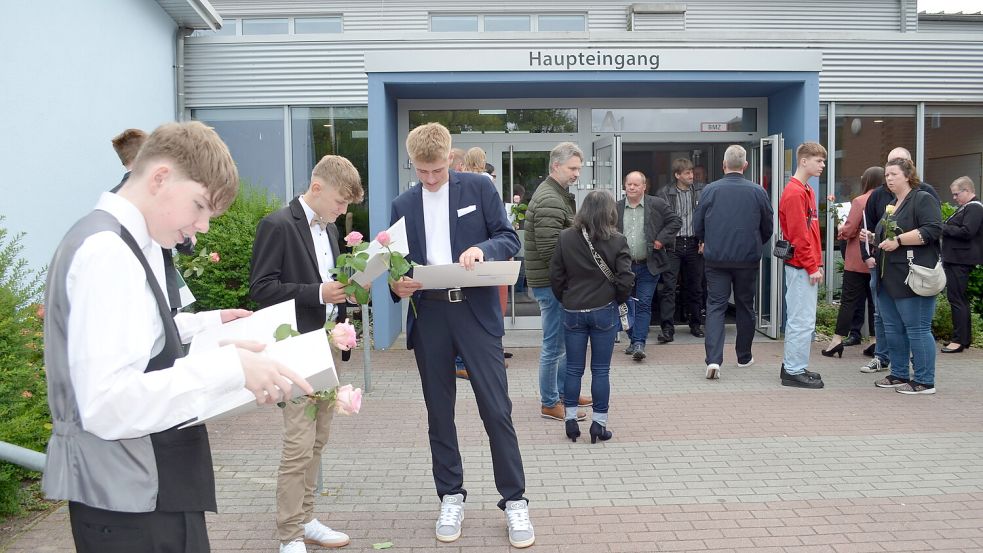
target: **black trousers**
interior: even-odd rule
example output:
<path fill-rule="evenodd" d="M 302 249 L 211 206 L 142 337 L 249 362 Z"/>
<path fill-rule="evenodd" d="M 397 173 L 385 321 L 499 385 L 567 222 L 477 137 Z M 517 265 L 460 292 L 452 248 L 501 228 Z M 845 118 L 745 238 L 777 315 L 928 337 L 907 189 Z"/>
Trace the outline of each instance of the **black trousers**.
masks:
<path fill-rule="evenodd" d="M 873 298 L 870 287 L 870 274 L 844 270 L 843 274 L 840 303 L 835 330 L 836 334 L 844 337 L 854 334 L 859 336 L 862 325 L 865 304 L 870 314 L 868 321 L 868 332 L 870 336 L 874 336 L 873 308 Z"/>
<path fill-rule="evenodd" d="M 76 502 L 69 502 L 70 522 L 77 553 L 208 553 L 210 549 L 203 512 L 163 512 L 133 513 L 111 511 L 95 508 Z"/>
<path fill-rule="evenodd" d="M 759 268 L 730 268 L 706 267 L 707 287 L 707 309 L 705 335 L 706 364 L 722 364 L 725 332 L 724 319 L 730 295 L 733 289 L 736 312 L 737 335 L 735 349 L 738 363 L 748 363 L 753 355 L 751 351 L 755 328 L 754 300 L 756 293 Z"/>
<path fill-rule="evenodd" d="M 953 331 L 952 342 L 964 345 L 972 344 L 972 334 L 971 315 L 967 296 L 968 278 L 974 266 L 970 265 L 943 263 L 943 268 L 947 279 L 946 290 L 947 298 L 950 304 L 953 324 Z"/>
<path fill-rule="evenodd" d="M 468 371 L 480 417 L 489 440 L 495 482 L 502 499 L 497 505 L 504 510 L 506 501 L 524 499 L 525 485 L 523 465 L 511 416 L 512 404 L 510 400 L 501 338 L 488 333 L 475 317 L 466 300 L 456 303 L 422 299 L 417 302 L 418 317 L 414 323 L 412 345 L 421 379 L 428 416 L 433 478 L 439 498 L 449 494 L 468 494 L 463 486 L 464 478 L 456 426 L 454 421 L 456 396 L 455 356 L 461 356 Z"/>
<path fill-rule="evenodd" d="M 703 290 L 704 268 L 703 257 L 699 252 L 699 241 L 693 237 L 677 237 L 674 249 L 667 250 L 669 261 L 669 268 L 662 273 L 658 286 L 659 294 L 660 318 L 662 326 L 673 326 L 675 319 L 677 283 L 681 283 L 680 296 L 684 298 L 687 309 L 688 322 L 691 327 L 701 325 L 701 308 L 703 301 Z"/>

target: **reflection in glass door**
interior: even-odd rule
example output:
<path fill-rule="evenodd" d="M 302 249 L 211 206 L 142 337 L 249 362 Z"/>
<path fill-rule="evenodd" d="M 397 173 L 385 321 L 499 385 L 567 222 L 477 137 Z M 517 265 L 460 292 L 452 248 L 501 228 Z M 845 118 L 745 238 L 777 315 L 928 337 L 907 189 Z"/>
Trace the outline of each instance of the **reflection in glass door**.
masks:
<path fill-rule="evenodd" d="M 769 194 L 773 209 L 773 222 L 775 231 L 764 249 L 759 269 L 758 292 L 755 301 L 757 330 L 774 339 L 779 338 L 781 331 L 784 286 L 783 279 L 783 265 L 778 259 L 773 257 L 772 252 L 778 233 L 778 210 L 780 197 L 784 187 L 784 144 L 782 135 L 778 134 L 761 139 L 759 147 L 752 148 L 752 167 L 757 170 L 753 179 L 765 186 Z"/>
<path fill-rule="evenodd" d="M 521 261 L 519 277 L 515 285 L 509 288 L 505 313 L 506 328 L 521 329 L 532 329 L 541 328 L 540 313 L 539 306 L 526 283 L 525 274 L 525 235 L 524 222 L 519 214 L 524 214 L 524 208 L 540 183 L 548 177 L 550 151 L 535 150 L 529 151 L 518 150 L 516 145 L 509 145 L 507 149 L 497 150 L 495 156 L 500 159 L 502 190 L 503 199 L 520 240 L 520 249 L 515 259 Z"/>
<path fill-rule="evenodd" d="M 621 135 L 614 134 L 594 141 L 592 154 L 593 178 L 588 185 L 582 175 L 576 192 L 578 208 L 580 206 L 584 198 L 590 189 L 601 190 L 607 190 L 618 200 L 621 187 L 622 139 Z"/>

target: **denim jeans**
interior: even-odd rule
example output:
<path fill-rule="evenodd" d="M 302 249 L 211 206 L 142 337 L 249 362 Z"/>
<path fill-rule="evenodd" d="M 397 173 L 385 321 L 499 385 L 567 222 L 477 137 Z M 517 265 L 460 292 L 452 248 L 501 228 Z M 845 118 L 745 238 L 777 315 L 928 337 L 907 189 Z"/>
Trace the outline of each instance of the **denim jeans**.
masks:
<path fill-rule="evenodd" d="M 539 304 L 543 334 L 543 342 L 541 350 L 539 370 L 539 380 L 542 406 L 554 407 L 559 402 L 559 391 L 563 388 L 565 380 L 564 371 L 559 369 L 566 366 L 564 338 L 563 317 L 564 312 L 561 304 L 554 295 L 550 287 L 531 287 L 534 296 Z"/>
<path fill-rule="evenodd" d="M 936 355 L 936 345 L 931 330 L 932 319 L 935 311 L 936 296 L 927 297 L 893 298 L 882 287 L 879 291 L 877 310 L 881 312 L 884 329 L 884 336 L 891 361 L 891 374 L 897 378 L 909 380 L 909 358 L 914 360 L 914 382 L 934 387 Z"/>
<path fill-rule="evenodd" d="M 880 267 L 878 264 L 871 272 L 870 286 L 874 301 L 874 323 L 876 339 L 874 357 L 883 363 L 890 363 L 890 358 L 887 341 L 886 339 L 882 339 L 885 335 L 885 330 L 879 304 L 878 295 L 880 272 Z"/>
<path fill-rule="evenodd" d="M 581 387 L 581 381 L 585 371 L 588 340 L 591 348 L 591 395 L 593 399 L 592 411 L 597 414 L 606 414 L 609 408 L 610 388 L 609 373 L 615 337 L 620 328 L 620 320 L 616 303 L 612 302 L 607 305 L 590 310 L 580 311 L 565 310 L 563 322 L 567 355 L 566 360 L 564 406 L 568 408 L 577 408 Z"/>
<path fill-rule="evenodd" d="M 653 298 L 660 276 L 652 274 L 644 261 L 639 263 L 633 262 L 631 268 L 635 275 L 635 281 L 633 295 L 637 300 L 635 316 L 629 334 L 630 344 L 641 343 L 643 346 L 646 342 L 650 327 Z"/>
<path fill-rule="evenodd" d="M 783 362 L 787 373 L 791 375 L 800 374 L 809 367 L 809 358 L 816 325 L 816 315 L 818 291 L 818 284 L 811 284 L 807 270 L 786 265 L 784 269 L 786 290 L 786 312 Z"/>

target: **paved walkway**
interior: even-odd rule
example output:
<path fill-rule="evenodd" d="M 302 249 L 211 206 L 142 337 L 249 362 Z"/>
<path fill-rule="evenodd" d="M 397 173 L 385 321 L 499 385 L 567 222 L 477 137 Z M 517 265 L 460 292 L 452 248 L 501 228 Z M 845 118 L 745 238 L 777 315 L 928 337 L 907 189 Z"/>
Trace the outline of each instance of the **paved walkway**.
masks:
<path fill-rule="evenodd" d="M 757 336 L 754 366 L 738 370 L 729 345 L 720 381 L 705 381 L 702 344 L 688 336 L 668 346 L 649 345 L 649 359 L 638 365 L 616 350 L 613 366 L 610 423 L 615 439 L 603 444 L 566 440 L 562 423 L 539 418 L 538 351 L 528 334 L 516 333 L 511 346 L 510 386 L 537 539 L 533 552 L 681 551 L 756 552 L 983 551 L 983 351 L 938 356 L 936 396 L 906 396 L 871 386 L 875 376 L 859 373 L 860 347 L 848 348 L 843 360 L 822 357 L 814 345 L 811 368 L 822 373 L 828 386 L 821 392 L 783 388 L 777 379 L 783 344 Z M 353 536 L 345 551 L 373 551 L 373 543 L 394 542 L 391 551 L 509 552 L 503 516 L 498 510 L 487 446 L 469 384 L 459 380 L 457 419 L 469 493 L 463 537 L 455 544 L 438 544 L 432 534 L 438 503 L 433 490 L 422 393 L 412 355 L 404 350 L 373 352 L 373 387 L 357 417 L 336 419 L 324 458 L 325 490 L 316 507 L 321 519 Z M 277 552 L 273 522 L 275 475 L 279 457 L 281 419 L 275 409 L 265 409 L 210 428 L 221 512 L 208 518 L 213 551 Z M 73 552 L 65 507 L 37 523 L 10 546 L 9 552 Z M 341 381 L 362 385 L 361 356 L 341 369 Z"/>

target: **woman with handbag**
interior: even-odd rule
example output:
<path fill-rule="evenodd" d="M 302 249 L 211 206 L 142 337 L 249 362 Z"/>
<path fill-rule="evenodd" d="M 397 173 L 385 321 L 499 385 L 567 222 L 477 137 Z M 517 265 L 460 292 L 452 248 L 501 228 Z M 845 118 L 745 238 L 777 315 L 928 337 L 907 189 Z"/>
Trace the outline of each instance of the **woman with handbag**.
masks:
<path fill-rule="evenodd" d="M 891 159 L 885 166 L 885 181 L 896 200 L 887 206 L 884 218 L 878 223 L 875 232 L 877 245 L 875 270 L 881 271 L 877 295 L 877 309 L 881 312 L 891 365 L 891 374 L 875 382 L 876 387 L 893 388 L 904 394 L 934 394 L 936 351 L 931 325 L 936 303 L 936 295 L 944 285 L 944 275 L 933 275 L 936 269 L 941 272 L 939 241 L 942 231 L 940 203 L 929 194 L 918 190 L 920 182 L 915 166 L 909 159 Z M 913 359 L 914 371 L 913 378 L 909 370 L 909 359 Z M 933 276 L 937 277 L 930 287 L 923 284 Z"/>
<path fill-rule="evenodd" d="M 581 380 L 585 370 L 588 340 L 591 348 L 591 394 L 593 398 L 593 412 L 590 430 L 591 442 L 610 440 L 612 433 L 607 427 L 610 392 L 609 371 L 616 335 L 628 317 L 620 312 L 622 303 L 626 305 L 635 281 L 626 237 L 617 232 L 617 214 L 614 199 L 609 192 L 598 190 L 588 194 L 574 218 L 572 227 L 561 231 L 550 265 L 551 289 L 564 308 L 564 334 L 567 360 L 564 393 L 566 434 L 574 443 L 581 433 L 576 418 L 581 388 Z"/>

